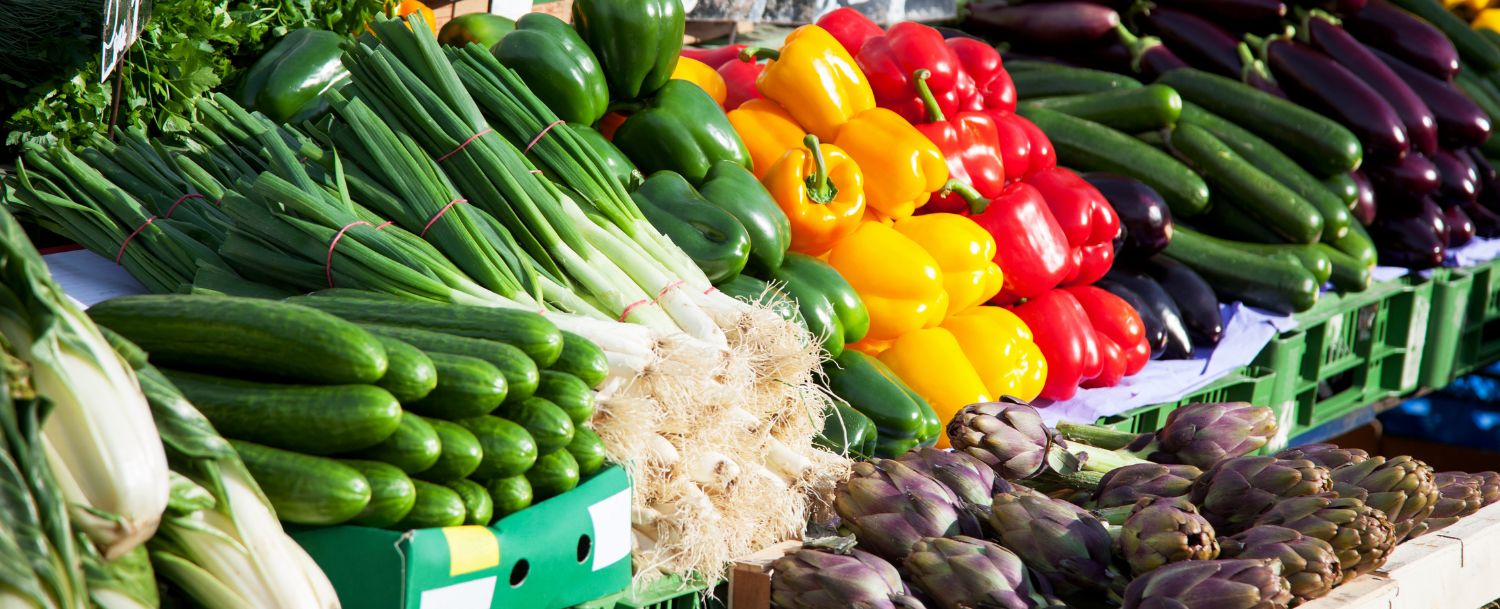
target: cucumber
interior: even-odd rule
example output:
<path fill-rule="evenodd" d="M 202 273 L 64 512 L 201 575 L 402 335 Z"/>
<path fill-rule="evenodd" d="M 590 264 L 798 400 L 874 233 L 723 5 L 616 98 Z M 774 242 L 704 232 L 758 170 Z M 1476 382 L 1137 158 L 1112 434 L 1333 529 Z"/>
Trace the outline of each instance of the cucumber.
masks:
<path fill-rule="evenodd" d="M 466 514 L 464 524 L 485 526 L 491 523 L 493 519 L 493 501 L 485 487 L 471 480 L 461 479 L 449 481 L 445 485 L 458 494 L 464 505 Z"/>
<path fill-rule="evenodd" d="M 572 440 L 576 428 L 567 412 L 546 399 L 534 396 L 517 404 L 506 405 L 496 412 L 498 416 L 522 426 L 534 440 L 538 454 L 545 454 L 564 449 Z"/>
<path fill-rule="evenodd" d="M 1105 92 L 1114 90 L 1139 88 L 1143 85 L 1132 77 L 1096 70 L 1056 65 L 1046 65 L 1010 74 L 1020 100 Z"/>
<path fill-rule="evenodd" d="M 440 457 L 442 450 L 439 438 L 433 427 L 419 416 L 409 413 L 403 413 L 396 430 L 389 438 L 377 445 L 350 455 L 357 458 L 374 460 L 392 464 L 408 474 L 417 474 L 433 466 Z"/>
<path fill-rule="evenodd" d="M 606 459 L 605 449 L 599 436 L 590 427 L 577 427 L 573 439 L 565 449 L 573 456 L 581 476 L 586 477 L 593 474 L 603 467 Z"/>
<path fill-rule="evenodd" d="M 1315 245 L 1269 244 L 1225 241 L 1223 246 L 1237 248 L 1246 252 L 1270 258 L 1293 259 L 1311 273 L 1315 281 L 1321 286 L 1329 280 L 1334 271 L 1332 262 L 1324 251 Z"/>
<path fill-rule="evenodd" d="M 1270 229 L 1263 223 L 1250 217 L 1241 207 L 1227 203 L 1212 205 L 1206 215 L 1195 221 L 1195 226 L 1206 229 L 1206 233 L 1211 233 L 1217 236 L 1244 242 L 1270 244 L 1283 244 L 1286 240 Z"/>
<path fill-rule="evenodd" d="M 529 480 L 523 475 L 509 477 L 490 480 L 486 485 L 486 489 L 491 497 L 494 517 L 499 518 L 522 510 L 532 505 L 533 493 Z"/>
<path fill-rule="evenodd" d="M 1320 243 L 1315 246 L 1329 259 L 1333 267 L 1331 278 L 1334 288 L 1342 292 L 1359 292 L 1368 289 L 1372 282 L 1372 269 L 1355 258 L 1326 243 Z"/>
<path fill-rule="evenodd" d="M 506 400 L 519 401 L 532 396 L 539 382 L 539 367 L 517 347 L 496 341 L 463 337 L 424 330 L 365 324 L 361 326 L 376 335 L 392 337 L 408 343 L 429 354 L 444 353 L 478 358 L 496 367 L 505 378 L 507 386 Z"/>
<path fill-rule="evenodd" d="M 324 296 L 314 295 L 293 297 L 286 301 L 311 307 L 355 323 L 410 327 L 459 336 L 497 341 L 518 347 L 540 367 L 550 366 L 559 358 L 563 347 L 563 337 L 555 325 L 540 314 L 512 309 L 422 302 Z"/>
<path fill-rule="evenodd" d="M 225 437 L 249 441 L 277 448 L 317 455 L 331 455 L 370 448 L 386 440 L 396 431 L 402 416 L 400 405 L 388 391 L 371 385 L 281 385 L 222 378 L 164 369 L 164 374 Z"/>
<path fill-rule="evenodd" d="M 1128 135 L 1102 125 L 1049 110 L 1032 108 L 1018 111 L 1049 135 L 1060 163 L 1078 171 L 1096 171 L 1120 174 L 1140 180 L 1162 195 L 1174 216 L 1186 218 L 1202 213 L 1209 205 L 1209 188 L 1195 172 L 1170 155 Z"/>
<path fill-rule="evenodd" d="M 1093 94 L 1037 99 L 1024 102 L 1025 107 L 1048 109 L 1107 126 L 1126 133 L 1137 133 L 1170 128 L 1177 123 L 1183 110 L 1183 101 L 1176 91 L 1164 85 L 1155 84 L 1137 88 L 1120 89 Z"/>
<path fill-rule="evenodd" d="M 1309 271 L 1293 257 L 1268 257 L 1228 246 L 1234 244 L 1178 226 L 1165 252 L 1167 256 L 1185 264 L 1202 275 L 1225 301 L 1240 300 L 1247 304 L 1286 314 L 1310 309 L 1316 302 L 1320 285 Z"/>
<path fill-rule="evenodd" d="M 485 415 L 494 410 L 505 399 L 508 389 L 505 378 L 497 368 L 483 360 L 468 356 L 434 352 L 428 354 L 438 372 L 437 387 L 424 398 L 406 405 L 407 409 L 425 416 L 453 420 Z"/>
<path fill-rule="evenodd" d="M 1182 120 L 1207 131 L 1254 166 L 1273 178 L 1315 207 L 1323 218 L 1324 234 L 1334 239 L 1344 235 L 1353 221 L 1350 211 L 1350 202 L 1329 190 L 1326 184 L 1309 173 L 1290 157 L 1266 141 L 1235 124 L 1211 113 L 1194 104 L 1184 104 Z M 1342 175 L 1354 189 L 1352 196 L 1357 197 L 1357 188 L 1347 173 Z"/>
<path fill-rule="evenodd" d="M 1325 188 L 1335 195 L 1344 204 L 1347 209 L 1352 211 L 1355 207 L 1359 196 L 1359 187 L 1352 174 L 1338 174 L 1325 178 L 1321 181 Z"/>
<path fill-rule="evenodd" d="M 370 484 L 359 471 L 332 459 L 301 454 L 243 441 L 231 440 L 230 442 L 272 506 L 281 521 L 296 524 L 331 526 L 344 523 L 360 514 L 370 502 L 372 493 Z"/>
<path fill-rule="evenodd" d="M 417 474 L 420 479 L 441 483 L 464 478 L 473 473 L 479 466 L 483 458 L 483 453 L 478 439 L 466 428 L 456 423 L 440 419 L 425 419 L 436 432 L 441 446 L 441 454 L 433 466 Z"/>
<path fill-rule="evenodd" d="M 378 528 L 388 527 L 402 520 L 414 507 L 416 498 L 415 487 L 411 479 L 396 466 L 376 461 L 342 459 L 338 461 L 360 472 L 369 483 L 371 490 L 371 499 L 367 506 L 349 522 L 356 525 Z"/>
<path fill-rule="evenodd" d="M 313 384 L 367 384 L 376 382 L 387 372 L 387 353 L 376 338 L 358 327 L 325 312 L 275 301 L 244 298 L 195 295 L 142 295 L 117 298 L 91 306 L 87 313 L 95 322 L 112 329 L 150 354 L 151 362 L 159 366 Z"/>
<path fill-rule="evenodd" d="M 538 456 L 537 445 L 526 429 L 516 423 L 495 416 L 484 416 L 461 420 L 457 422 L 473 433 L 480 444 L 483 453 L 481 463 L 470 476 L 480 479 L 492 479 L 520 475 L 535 464 Z"/>
<path fill-rule="evenodd" d="M 1356 137 L 1345 127 L 1308 109 L 1231 79 L 1190 68 L 1170 70 L 1157 80 L 1176 89 L 1185 102 L 1192 102 L 1221 117 L 1233 117 L 1237 124 L 1258 135 L 1297 160 L 1303 166 L 1319 176 L 1347 173 L 1358 168 L 1362 159 L 1362 150 Z"/>
<path fill-rule="evenodd" d="M 564 410 L 575 425 L 582 425 L 591 419 L 595 408 L 595 394 L 584 381 L 570 374 L 549 370 L 541 372 L 541 379 L 535 397 L 544 399 Z"/>
<path fill-rule="evenodd" d="M 1233 204 L 1281 236 L 1294 243 L 1315 243 L 1323 231 L 1323 218 L 1316 208 L 1276 180 L 1252 165 L 1208 131 L 1191 123 L 1184 123 L 1172 132 L 1169 138 L 1170 147 L 1182 158 L 1199 170 L 1220 196 L 1215 200 L 1219 204 Z"/>
<path fill-rule="evenodd" d="M 563 349 L 557 361 L 552 364 L 550 369 L 569 374 L 581 379 L 589 388 L 597 388 L 609 375 L 609 364 L 604 352 L 598 345 L 580 335 L 563 331 Z"/>
<path fill-rule="evenodd" d="M 418 349 L 406 343 L 390 337 L 376 336 L 386 350 L 388 358 L 387 373 L 375 384 L 390 392 L 400 403 L 412 403 L 426 396 L 437 386 L 438 380 L 437 372 L 430 357 Z"/>
<path fill-rule="evenodd" d="M 390 528 L 394 530 L 406 531 L 418 529 L 452 527 L 464 524 L 466 516 L 465 504 L 457 492 L 447 487 L 420 480 L 412 480 L 415 487 L 415 501 L 414 506 L 408 515 Z"/>
<path fill-rule="evenodd" d="M 1378 261 L 1377 250 L 1366 228 L 1356 222 L 1347 235 L 1329 243 L 1336 249 L 1350 256 L 1365 267 L 1374 267 Z"/>
<path fill-rule="evenodd" d="M 535 500 L 543 500 L 559 495 L 575 488 L 579 482 L 580 476 L 579 465 L 567 450 L 559 450 L 539 457 L 535 465 L 524 474 L 530 483 Z"/>

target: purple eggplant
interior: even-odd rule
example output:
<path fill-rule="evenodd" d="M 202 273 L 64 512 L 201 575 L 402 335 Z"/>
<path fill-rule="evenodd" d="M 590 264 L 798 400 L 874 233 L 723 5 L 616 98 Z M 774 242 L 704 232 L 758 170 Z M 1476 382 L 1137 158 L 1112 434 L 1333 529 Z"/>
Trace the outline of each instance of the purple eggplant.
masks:
<path fill-rule="evenodd" d="M 1192 13 L 1156 5 L 1147 12 L 1137 17 L 1137 25 L 1146 33 L 1157 37 L 1193 67 L 1237 79 L 1241 77 L 1243 63 L 1239 54 L 1239 39 L 1229 31 L 1215 23 Z"/>
<path fill-rule="evenodd" d="M 1405 156 L 1409 146 L 1404 123 L 1396 112 L 1376 90 L 1332 59 L 1305 45 L 1285 39 L 1274 39 L 1265 44 L 1265 59 L 1277 81 L 1292 100 L 1334 119 L 1349 128 L 1359 138 L 1366 159 L 1375 162 L 1398 160 Z"/>
<path fill-rule="evenodd" d="M 1436 121 L 1440 143 L 1456 148 L 1481 145 L 1487 140 L 1491 131 L 1491 121 L 1487 114 L 1476 104 L 1452 84 L 1420 70 L 1390 54 L 1372 48 L 1373 53 L 1389 66 L 1425 103 L 1432 112 Z"/>
<path fill-rule="evenodd" d="M 1294 4 L 1308 8 L 1319 8 L 1331 11 L 1338 14 L 1345 15 L 1350 15 L 1360 11 L 1367 5 L 1367 0 L 1289 0 Z"/>
<path fill-rule="evenodd" d="M 1462 204 L 1447 206 L 1443 211 L 1447 234 L 1446 247 L 1451 248 L 1461 247 L 1466 244 L 1476 236 L 1476 227 L 1465 211 Z"/>
<path fill-rule="evenodd" d="M 1146 302 L 1165 329 L 1167 340 L 1159 358 L 1167 360 L 1184 359 L 1191 357 L 1192 344 L 1180 310 L 1176 302 L 1157 281 L 1144 273 L 1117 267 L 1111 269 L 1104 279 L 1100 280 L 1096 285 L 1112 292 L 1116 291 L 1108 286 L 1119 286 L 1137 295 Z"/>
<path fill-rule="evenodd" d="M 1399 213 L 1386 213 L 1385 209 L 1370 230 L 1371 237 L 1376 244 L 1380 261 L 1384 264 L 1416 269 L 1439 267 L 1443 262 L 1446 249 L 1447 231 L 1442 211 L 1429 198 L 1413 210 L 1406 210 Z"/>
<path fill-rule="evenodd" d="M 1500 215 L 1475 202 L 1461 204 L 1460 206 L 1472 222 L 1476 236 L 1487 238 L 1500 237 Z"/>
<path fill-rule="evenodd" d="M 1182 263 L 1165 256 L 1153 256 L 1142 265 L 1143 269 L 1165 289 L 1177 305 L 1194 346 L 1212 347 L 1218 344 L 1224 332 L 1223 319 L 1219 309 L 1219 301 L 1212 287 L 1204 278 L 1191 268 Z"/>
<path fill-rule="evenodd" d="M 1457 74 L 1460 66 L 1458 53 L 1451 41 L 1439 30 L 1425 21 L 1383 0 L 1370 0 L 1365 8 L 1344 19 L 1344 27 L 1361 42 L 1397 57 L 1435 78 L 1446 80 Z"/>
<path fill-rule="evenodd" d="M 1116 248 L 1116 257 L 1147 258 L 1163 250 L 1170 241 L 1173 229 L 1172 217 L 1164 200 L 1155 190 L 1135 179 L 1111 174 L 1099 173 L 1089 173 L 1081 176 L 1101 193 L 1114 209 L 1119 218 L 1124 240 Z"/>
<path fill-rule="evenodd" d="M 1377 217 L 1376 193 L 1372 182 L 1363 171 L 1355 171 L 1351 175 L 1356 184 L 1358 194 L 1350 213 L 1363 225 L 1367 226 L 1371 225 Z"/>
<path fill-rule="evenodd" d="M 1440 177 L 1440 186 L 1438 193 L 1440 200 L 1467 201 L 1477 200 L 1480 188 L 1479 173 L 1467 154 L 1443 149 L 1434 154 L 1431 158 L 1437 169 Z"/>
<path fill-rule="evenodd" d="M 1016 5 L 1006 0 L 991 0 L 972 6 L 964 28 L 1017 45 L 1041 47 L 1073 47 L 1084 45 L 1106 44 L 1114 39 L 1114 29 L 1120 22 L 1119 14 L 1113 9 L 1096 3 L 1079 1 Z"/>
<path fill-rule="evenodd" d="M 1274 22 L 1287 15 L 1287 6 L 1279 0 L 1155 0 L 1158 5 L 1176 7 L 1223 23 L 1236 24 L 1248 22 Z"/>
<path fill-rule="evenodd" d="M 1384 216 L 1389 209 L 1398 208 L 1410 211 L 1419 208 L 1426 197 L 1436 192 L 1442 184 L 1436 165 L 1424 155 L 1411 151 L 1404 159 L 1390 163 L 1370 166 L 1365 171 L 1374 187 L 1379 208 L 1379 215 Z"/>
<path fill-rule="evenodd" d="M 1341 27 L 1318 16 L 1308 18 L 1306 30 L 1311 44 L 1361 79 L 1384 98 L 1402 119 L 1411 147 L 1424 154 L 1433 154 L 1437 149 L 1437 124 L 1432 112 L 1425 103 L 1390 67 Z"/>
<path fill-rule="evenodd" d="M 1168 332 L 1162 319 L 1158 316 L 1156 311 L 1145 298 L 1120 284 L 1110 282 L 1106 280 L 1096 282 L 1096 286 L 1109 292 L 1125 301 L 1140 315 L 1146 340 L 1151 350 L 1151 359 L 1157 359 L 1161 357 L 1166 347 L 1168 340 Z"/>
<path fill-rule="evenodd" d="M 1118 42 L 1111 48 L 1123 48 L 1128 51 L 1132 70 L 1148 80 L 1154 80 L 1169 71 L 1190 66 L 1170 49 L 1157 37 L 1138 37 L 1122 25 L 1117 28 Z"/>
<path fill-rule="evenodd" d="M 1495 169 L 1479 148 L 1471 148 L 1461 151 L 1461 155 L 1468 159 L 1477 172 L 1479 189 L 1477 203 L 1500 216 L 1500 177 Z M 1479 225 L 1479 220 L 1474 213 L 1470 213 L 1471 218 Z"/>

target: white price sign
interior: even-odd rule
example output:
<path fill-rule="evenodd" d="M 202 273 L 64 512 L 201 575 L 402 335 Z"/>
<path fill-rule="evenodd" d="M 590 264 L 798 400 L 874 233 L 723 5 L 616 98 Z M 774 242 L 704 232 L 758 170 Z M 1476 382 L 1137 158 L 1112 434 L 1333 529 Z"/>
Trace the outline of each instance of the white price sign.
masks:
<path fill-rule="evenodd" d="M 142 5 L 145 0 L 104 0 L 100 83 L 105 82 L 116 67 L 125 53 L 136 40 L 142 28 Z"/>

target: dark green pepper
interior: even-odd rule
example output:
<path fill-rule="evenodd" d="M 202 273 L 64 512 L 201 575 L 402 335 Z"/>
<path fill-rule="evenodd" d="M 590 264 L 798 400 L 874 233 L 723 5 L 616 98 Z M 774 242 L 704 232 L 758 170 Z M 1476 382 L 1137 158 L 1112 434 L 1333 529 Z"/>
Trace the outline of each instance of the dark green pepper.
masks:
<path fill-rule="evenodd" d="M 796 274 L 806 277 L 820 287 L 834 307 L 836 315 L 842 328 L 843 338 L 846 344 L 854 343 L 864 338 L 870 326 L 870 318 L 866 308 L 858 293 L 838 271 L 826 263 L 816 258 L 796 252 L 790 252 L 786 255 L 779 273 L 773 273 L 773 277 L 780 277 L 786 274 Z"/>
<path fill-rule="evenodd" d="M 782 319 L 795 322 L 804 327 L 806 323 L 802 321 L 797 302 L 776 286 L 746 274 L 742 274 L 735 279 L 716 286 L 722 293 L 748 303 L 765 305 L 778 314 Z"/>
<path fill-rule="evenodd" d="M 873 423 L 868 417 L 845 404 L 836 403 L 827 411 L 822 431 L 814 440 L 815 444 L 831 451 L 857 458 L 868 458 L 874 456 L 877 450 L 878 431 Z"/>
<path fill-rule="evenodd" d="M 641 173 L 627 157 L 611 142 L 595 129 L 577 124 L 570 124 L 565 127 L 572 129 L 580 139 L 599 155 L 604 164 L 605 170 L 618 180 L 629 191 L 636 190 L 644 178 Z"/>
<path fill-rule="evenodd" d="M 350 75 L 341 60 L 345 38 L 330 31 L 305 28 L 291 31 L 279 41 L 244 74 L 236 100 L 248 109 L 258 110 L 277 122 L 299 122 L 319 116 L 330 108 L 323 94 L 348 82 Z"/>
<path fill-rule="evenodd" d="M 650 95 L 667 83 L 675 69 L 682 48 L 685 31 L 685 14 L 680 0 L 575 0 L 572 8 L 573 22 L 580 36 L 593 50 L 603 67 L 613 99 L 630 100 Z"/>
<path fill-rule="evenodd" d="M 729 161 L 750 168 L 750 158 L 746 148 L 718 103 L 696 84 L 683 80 L 674 80 L 660 88 L 655 96 L 629 106 L 634 111 L 614 133 L 613 143 L 647 173 L 663 170 L 676 171 L 695 185 L 700 185 L 713 165 L 721 161 Z"/>
<path fill-rule="evenodd" d="M 893 458 L 923 443 L 929 428 L 923 412 L 922 400 L 914 397 L 910 389 L 876 359 L 858 351 L 846 350 L 839 356 L 824 364 L 823 369 L 829 390 L 872 421 L 880 435 L 875 456 Z"/>
<path fill-rule="evenodd" d="M 791 240 L 790 224 L 786 215 L 754 174 L 739 164 L 722 160 L 711 167 L 699 189 L 700 193 L 711 202 L 734 215 L 749 233 L 752 245 L 750 261 L 745 269 L 750 272 L 763 275 L 781 267 Z"/>
<path fill-rule="evenodd" d="M 516 22 L 515 31 L 508 34 L 492 49 L 492 53 L 501 63 L 514 70 L 538 97 L 561 119 L 573 125 L 591 125 L 604 115 L 609 103 L 609 93 L 602 69 L 596 57 L 574 29 L 560 19 L 544 13 L 529 13 Z"/>
<path fill-rule="evenodd" d="M 825 291 L 825 287 L 812 275 L 799 271 L 784 263 L 781 268 L 769 276 L 770 280 L 777 283 L 782 291 L 797 303 L 799 313 L 804 325 L 815 339 L 819 340 L 830 357 L 837 357 L 843 353 L 846 342 L 843 328 L 833 303 Z"/>
<path fill-rule="evenodd" d="M 672 172 L 662 171 L 652 174 L 631 196 L 651 224 L 668 237 L 687 254 L 714 284 L 730 281 L 739 275 L 746 263 L 751 248 L 749 235 L 734 216 L 716 207 L 704 198 L 681 176 Z"/>

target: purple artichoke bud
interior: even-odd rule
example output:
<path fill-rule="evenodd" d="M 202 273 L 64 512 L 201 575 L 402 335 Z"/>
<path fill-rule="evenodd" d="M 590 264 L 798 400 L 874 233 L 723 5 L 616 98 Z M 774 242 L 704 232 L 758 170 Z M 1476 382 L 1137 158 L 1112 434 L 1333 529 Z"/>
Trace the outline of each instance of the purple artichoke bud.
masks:
<path fill-rule="evenodd" d="M 1409 539 L 1442 529 L 1455 523 L 1460 519 L 1476 513 L 1483 505 L 1482 477 L 1462 472 L 1442 472 L 1434 475 L 1434 483 L 1438 489 L 1439 497 L 1432 513 L 1408 535 Z"/>
<path fill-rule="evenodd" d="M 1369 459 L 1370 455 L 1366 451 L 1355 448 L 1344 448 L 1331 444 L 1311 444 L 1284 449 L 1275 455 L 1279 458 L 1292 460 L 1305 459 L 1332 470 L 1337 469 L 1346 465 L 1361 463 Z"/>
<path fill-rule="evenodd" d="M 1332 547 L 1323 540 L 1306 536 L 1292 529 L 1271 525 L 1261 525 L 1220 541 L 1225 558 L 1261 558 L 1278 560 L 1282 566 L 1282 576 L 1287 579 L 1296 604 L 1327 595 L 1335 585 L 1342 581 L 1340 562 Z"/>
<path fill-rule="evenodd" d="M 1002 477 L 1008 480 L 1026 479 L 1039 476 L 1049 468 L 1049 457 L 1059 450 L 1066 451 L 1068 444 L 1046 426 L 1035 409 L 1022 403 L 989 402 L 965 406 L 949 423 L 947 432 L 955 451 L 963 452 L 989 465 Z"/>
<path fill-rule="evenodd" d="M 1306 536 L 1320 539 L 1330 544 L 1339 559 L 1344 582 L 1374 571 L 1384 564 L 1399 540 L 1395 535 L 1393 525 L 1382 511 L 1373 508 L 1354 498 L 1342 498 L 1334 493 L 1284 499 L 1256 520 L 1255 526 L 1277 525 L 1295 530 Z"/>
<path fill-rule="evenodd" d="M 989 520 L 1000 543 L 1017 554 L 1038 575 L 1048 580 L 1054 589 L 1063 594 L 1087 590 L 1104 590 L 1114 583 L 1118 575 L 1111 567 L 1113 541 L 1105 525 L 1092 515 L 1076 506 L 1018 486 L 1013 492 L 996 494 Z"/>
<path fill-rule="evenodd" d="M 1500 501 L 1500 473 L 1492 471 L 1485 471 L 1473 474 L 1479 481 L 1483 506 L 1488 506 Z"/>
<path fill-rule="evenodd" d="M 1292 600 L 1288 582 L 1282 575 L 1279 562 L 1265 559 L 1207 560 L 1203 561 L 1185 561 L 1167 565 L 1135 579 L 1126 589 L 1122 609 L 1285 609 Z"/>
<path fill-rule="evenodd" d="M 1276 415 L 1271 409 L 1242 402 L 1226 403 L 1201 403 L 1189 404 L 1171 412 L 1161 428 L 1145 442 L 1129 446 L 1130 450 L 1154 462 L 1187 464 L 1206 469 L 1225 459 L 1251 454 L 1263 447 L 1275 436 L 1278 427 Z"/>
<path fill-rule="evenodd" d="M 1329 491 L 1331 487 L 1331 480 L 1327 469 L 1305 460 L 1284 460 L 1266 456 L 1232 458 L 1222 461 L 1196 480 L 1191 491 L 1191 499 L 1221 535 L 1232 535 L 1248 527 L 1261 515 L 1282 499 L 1312 495 Z"/>
<path fill-rule="evenodd" d="M 851 478 L 837 490 L 834 505 L 844 527 L 854 534 L 862 548 L 890 560 L 898 561 L 904 558 L 914 544 L 922 538 L 948 536 L 962 533 L 976 535 L 981 533 L 978 521 L 944 485 L 896 460 L 876 459 L 855 464 Z"/>
<path fill-rule="evenodd" d="M 994 493 L 1009 490 L 1011 486 L 984 462 L 966 453 L 952 452 L 930 447 L 923 447 L 902 455 L 898 460 L 915 470 L 943 484 L 965 504 L 990 508 Z"/>
<path fill-rule="evenodd" d="M 1043 596 L 1042 591 L 1033 584 L 1032 577 L 1022 560 L 1009 550 L 992 542 L 965 536 L 952 538 L 927 538 L 916 544 L 904 562 L 904 570 L 912 585 L 926 594 L 935 606 L 942 609 L 968 609 L 978 607 L 994 609 L 1033 609 L 1051 604 Z"/>
<path fill-rule="evenodd" d="M 1401 456 L 1389 459 L 1377 456 L 1365 461 L 1344 466 L 1333 471 L 1334 491 L 1341 496 L 1359 498 L 1368 505 L 1385 513 L 1394 526 L 1397 538 L 1404 539 L 1431 514 L 1438 500 L 1438 490 L 1433 481 L 1433 470 L 1424 463 L 1409 456 Z"/>
<path fill-rule="evenodd" d="M 864 609 L 925 609 L 921 602 L 910 596 L 895 567 L 878 556 L 856 549 L 844 554 L 825 549 L 804 546 L 774 561 L 771 590 L 772 604 L 782 609 L 846 609 L 858 607 Z"/>
<path fill-rule="evenodd" d="M 1190 465 L 1163 465 L 1151 463 L 1142 463 L 1118 468 L 1104 475 L 1094 493 L 1095 506 L 1103 508 L 1132 505 L 1144 497 L 1178 497 L 1188 495 L 1193 482 L 1203 473 L 1198 468 Z"/>
<path fill-rule="evenodd" d="M 1120 529 L 1116 544 L 1120 554 L 1130 566 L 1133 574 L 1138 576 L 1167 564 L 1188 560 L 1212 560 L 1218 557 L 1220 549 L 1212 527 L 1184 497 L 1168 498 L 1146 498 L 1137 503 Z"/>

